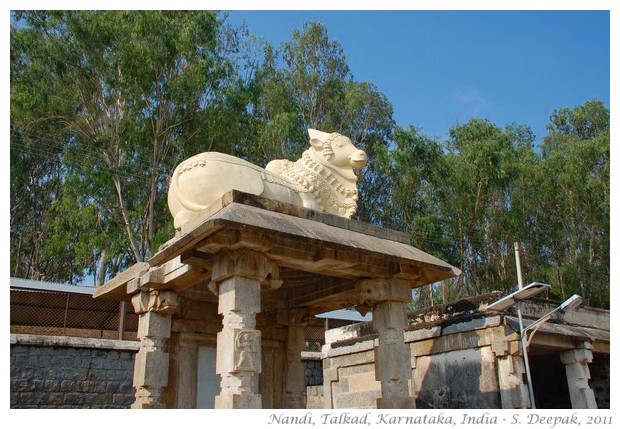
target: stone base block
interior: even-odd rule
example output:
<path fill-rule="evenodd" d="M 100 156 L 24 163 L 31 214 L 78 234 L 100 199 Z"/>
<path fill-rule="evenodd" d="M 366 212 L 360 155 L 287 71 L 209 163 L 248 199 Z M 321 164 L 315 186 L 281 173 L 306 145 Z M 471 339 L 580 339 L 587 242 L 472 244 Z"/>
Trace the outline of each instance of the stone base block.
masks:
<path fill-rule="evenodd" d="M 215 398 L 215 409 L 262 409 L 262 398 L 260 394 L 246 393 L 244 394 L 218 395 Z"/>
<path fill-rule="evenodd" d="M 391 399 L 377 398 L 377 409 L 416 409 L 416 404 L 414 398 L 405 398 Z"/>

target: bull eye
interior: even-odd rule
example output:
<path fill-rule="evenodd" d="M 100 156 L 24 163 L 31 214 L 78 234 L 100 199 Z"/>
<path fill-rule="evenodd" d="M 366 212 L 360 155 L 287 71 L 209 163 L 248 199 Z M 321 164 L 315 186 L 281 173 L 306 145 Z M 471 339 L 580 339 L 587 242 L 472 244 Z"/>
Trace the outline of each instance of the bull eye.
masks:
<path fill-rule="evenodd" d="M 336 146 L 340 148 L 343 147 L 343 143 L 340 141 L 338 141 L 334 144 L 336 144 Z"/>

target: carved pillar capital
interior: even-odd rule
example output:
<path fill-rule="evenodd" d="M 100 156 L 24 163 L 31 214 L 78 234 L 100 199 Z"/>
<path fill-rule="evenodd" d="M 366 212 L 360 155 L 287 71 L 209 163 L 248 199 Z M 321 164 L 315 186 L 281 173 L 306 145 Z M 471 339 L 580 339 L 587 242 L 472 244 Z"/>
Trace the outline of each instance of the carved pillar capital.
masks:
<path fill-rule="evenodd" d="M 592 343 L 585 341 L 576 345 L 574 349 L 565 351 L 560 353 L 561 362 L 566 365 L 571 364 L 587 364 L 592 362 L 593 358 L 592 349 Z"/>
<path fill-rule="evenodd" d="M 166 315 L 170 315 L 176 312 L 179 307 L 179 302 L 176 292 L 169 290 L 150 290 L 148 291 L 141 291 L 131 297 L 131 301 L 135 311 L 138 314 L 149 312 L 154 312 Z"/>
<path fill-rule="evenodd" d="M 262 252 L 248 249 L 239 249 L 220 252 L 214 259 L 212 267 L 212 274 L 209 288 L 214 294 L 218 295 L 218 288 L 220 283 L 234 276 L 258 281 L 263 288 L 274 290 L 279 288 L 282 284 L 282 280 L 279 279 L 279 266 Z"/>
<path fill-rule="evenodd" d="M 511 356 L 520 354 L 520 346 L 519 341 L 496 341 L 491 344 L 491 349 L 496 357 Z"/>
<path fill-rule="evenodd" d="M 355 289 L 351 304 L 363 315 L 371 309 L 376 304 L 387 301 L 407 303 L 411 300 L 411 283 L 408 279 L 396 278 L 359 279 L 355 284 Z"/>

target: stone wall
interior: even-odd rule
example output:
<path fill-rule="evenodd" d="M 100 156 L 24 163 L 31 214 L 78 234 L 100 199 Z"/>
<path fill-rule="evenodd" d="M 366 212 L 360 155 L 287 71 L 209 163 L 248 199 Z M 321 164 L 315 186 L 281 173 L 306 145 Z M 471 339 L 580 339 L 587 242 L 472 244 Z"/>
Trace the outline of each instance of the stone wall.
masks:
<path fill-rule="evenodd" d="M 593 361 L 590 365 L 590 372 L 591 376 L 590 385 L 594 392 L 597 404 L 599 409 L 610 409 L 610 355 L 595 353 Z"/>
<path fill-rule="evenodd" d="M 502 406 L 494 344 L 504 337 L 504 329 L 500 324 L 499 317 L 484 319 L 473 319 L 447 326 L 429 326 L 405 332 L 405 341 L 410 349 L 412 377 L 409 388 L 411 396 L 416 399 L 416 408 L 501 408 Z M 374 350 L 377 344 L 376 336 L 369 329 L 369 325 L 360 324 L 327 332 L 326 338 L 333 341 L 336 335 L 344 339 L 325 348 L 324 373 L 325 380 L 324 393 L 333 408 L 375 408 L 381 395 L 381 385 L 375 378 Z"/>
<path fill-rule="evenodd" d="M 137 342 L 36 335 L 12 334 L 10 349 L 10 408 L 129 408 L 134 400 L 133 378 L 134 358 L 139 345 Z M 323 373 L 320 353 L 303 352 L 302 357 L 305 367 L 308 408 L 323 408 Z"/>
<path fill-rule="evenodd" d="M 305 369 L 306 391 L 306 409 L 320 409 L 324 408 L 323 381 L 323 369 L 322 356 L 320 352 L 302 352 L 302 360 Z"/>
<path fill-rule="evenodd" d="M 307 386 L 306 392 L 307 398 L 306 409 L 324 409 L 324 403 L 323 386 Z"/>
<path fill-rule="evenodd" d="M 320 352 L 302 352 L 302 362 L 304 363 L 305 373 L 306 386 L 323 386 L 323 370 L 322 357 Z"/>
<path fill-rule="evenodd" d="M 409 349 L 412 375 L 409 385 L 410 396 L 415 399 L 415 408 L 464 409 L 486 408 L 495 409 L 530 408 L 529 398 L 518 332 L 511 324 L 511 314 L 496 314 L 485 311 L 487 303 L 497 300 L 500 295 L 492 293 L 429 309 L 410 313 L 408 326 L 404 333 L 404 340 Z M 324 347 L 324 395 L 326 408 L 376 408 L 381 394 L 381 383 L 375 379 L 375 355 L 379 339 L 369 322 L 329 330 L 325 333 L 326 343 Z M 538 376 L 539 385 L 534 384 L 535 391 L 554 399 L 559 399 L 558 379 L 567 380 L 565 365 L 560 361 L 560 355 L 582 343 L 582 338 L 595 338 L 593 362 L 589 365 L 591 376 L 589 382 L 599 408 L 609 408 L 609 312 L 585 307 L 565 315 L 564 319 L 541 327 L 531 346 L 545 355 L 531 357 L 534 367 L 549 372 L 551 358 L 559 367 L 558 377 L 550 381 Z M 533 320 L 554 308 L 554 304 L 539 300 L 528 305 L 526 315 Z M 567 387 L 565 400 L 555 405 L 579 408 L 568 395 Z"/>
<path fill-rule="evenodd" d="M 129 341 L 99 340 L 80 338 L 12 334 L 10 349 L 10 408 L 128 408 L 134 399 L 132 380 L 133 376 L 134 356 L 139 344 Z"/>

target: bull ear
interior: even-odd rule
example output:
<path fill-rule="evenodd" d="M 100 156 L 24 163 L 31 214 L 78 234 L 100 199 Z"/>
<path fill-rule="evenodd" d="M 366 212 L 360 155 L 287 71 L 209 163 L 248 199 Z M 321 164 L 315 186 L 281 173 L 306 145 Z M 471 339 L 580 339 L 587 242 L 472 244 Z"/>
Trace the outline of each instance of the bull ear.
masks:
<path fill-rule="evenodd" d="M 319 151 L 321 150 L 323 146 L 323 142 L 317 138 L 312 138 L 310 141 L 310 143 L 314 150 Z"/>

